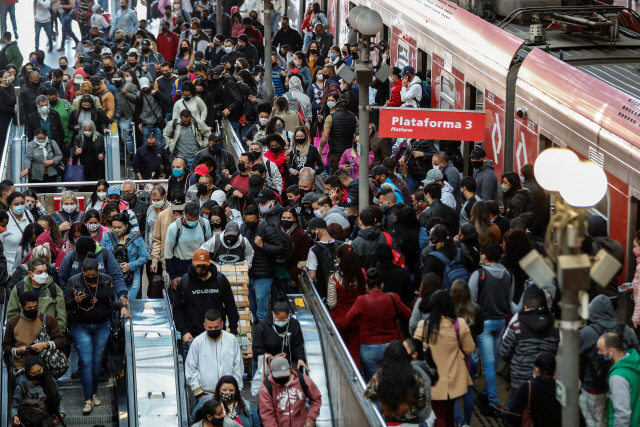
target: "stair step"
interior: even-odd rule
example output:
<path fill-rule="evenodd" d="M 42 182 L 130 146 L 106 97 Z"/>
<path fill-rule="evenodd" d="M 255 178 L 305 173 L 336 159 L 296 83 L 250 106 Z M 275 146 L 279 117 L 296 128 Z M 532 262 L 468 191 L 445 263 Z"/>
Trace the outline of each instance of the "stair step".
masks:
<path fill-rule="evenodd" d="M 82 409 L 85 403 L 83 390 L 79 382 L 75 386 L 75 381 L 68 381 L 59 389 L 62 395 L 64 408 L 66 412 L 65 423 L 69 426 L 83 426 L 94 427 L 97 423 L 106 427 L 114 427 L 117 420 L 116 413 L 116 406 L 115 389 L 112 382 L 100 384 L 97 395 L 103 403 L 99 406 L 95 406 L 90 414 L 87 415 L 83 414 Z"/>

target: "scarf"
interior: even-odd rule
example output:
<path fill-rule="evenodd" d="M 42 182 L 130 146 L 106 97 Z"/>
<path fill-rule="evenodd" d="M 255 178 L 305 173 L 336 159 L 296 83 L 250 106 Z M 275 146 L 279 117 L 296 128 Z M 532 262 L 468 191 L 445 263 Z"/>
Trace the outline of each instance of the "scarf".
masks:
<path fill-rule="evenodd" d="M 294 223 L 290 228 L 289 230 L 285 230 L 285 231 L 290 237 L 293 232 L 294 232 L 297 227 L 297 223 L 294 222 Z"/>
<path fill-rule="evenodd" d="M 264 156 L 269 160 L 275 163 L 276 165 L 279 169 L 282 174 L 283 171 L 283 166 L 286 160 L 285 150 L 283 150 L 277 155 L 276 155 L 270 150 L 268 150 L 265 154 Z"/>
<path fill-rule="evenodd" d="M 47 157 L 48 153 L 47 146 L 48 142 L 48 138 L 45 138 L 44 142 L 40 143 L 35 137 L 34 140 L 33 140 L 38 148 L 42 149 L 44 156 L 45 160 Z"/>
<path fill-rule="evenodd" d="M 230 406 L 225 403 L 222 405 L 225 418 L 229 418 L 230 419 L 235 420 L 239 417 L 238 410 L 237 402 L 233 402 Z"/>

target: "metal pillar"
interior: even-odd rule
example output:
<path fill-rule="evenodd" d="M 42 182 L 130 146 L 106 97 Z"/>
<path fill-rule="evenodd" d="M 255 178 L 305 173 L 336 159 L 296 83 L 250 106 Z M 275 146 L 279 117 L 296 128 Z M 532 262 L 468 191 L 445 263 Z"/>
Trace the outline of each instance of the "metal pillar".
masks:
<path fill-rule="evenodd" d="M 223 26 L 223 15 L 222 0 L 217 0 L 216 3 L 216 21 L 217 30 L 218 34 L 224 34 L 222 30 Z M 149 1 L 151 0 L 146 0 Z"/>
<path fill-rule="evenodd" d="M 267 101 L 273 104 L 275 96 L 272 75 L 272 66 L 271 59 L 272 41 L 271 22 L 272 24 L 271 13 L 273 6 L 270 0 L 264 0 L 264 48 L 265 82 L 265 93 Z"/>
<path fill-rule="evenodd" d="M 360 146 L 359 187 L 359 210 L 370 204 L 369 197 L 369 114 L 370 110 L 369 101 L 369 91 L 373 78 L 373 67 L 370 58 L 370 37 L 366 36 L 360 35 L 358 44 L 359 56 L 355 67 L 356 81 L 359 86 L 359 140 Z"/>

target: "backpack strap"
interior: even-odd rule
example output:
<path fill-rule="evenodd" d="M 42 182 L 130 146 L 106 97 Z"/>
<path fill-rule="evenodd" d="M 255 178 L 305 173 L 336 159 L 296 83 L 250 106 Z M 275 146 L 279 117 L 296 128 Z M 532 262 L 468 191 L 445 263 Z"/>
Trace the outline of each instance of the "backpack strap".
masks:
<path fill-rule="evenodd" d="M 477 270 L 479 275 L 478 280 L 478 300 L 483 289 L 486 282 L 486 271 L 484 268 L 480 268 L 482 269 Z"/>
<path fill-rule="evenodd" d="M 109 231 L 107 235 L 109 238 L 113 246 L 114 250 L 117 249 L 117 248 L 119 244 L 113 232 Z"/>
<path fill-rule="evenodd" d="M 214 237 L 214 245 L 213 252 L 210 253 L 210 257 L 212 261 L 215 257 L 215 256 L 221 245 L 221 241 L 220 234 L 219 234 Z"/>
<path fill-rule="evenodd" d="M 67 221 L 64 217 L 60 212 L 61 211 L 56 211 L 55 214 L 62 222 L 66 222 Z"/>
<path fill-rule="evenodd" d="M 124 244 L 122 248 L 124 250 L 126 250 L 130 244 L 134 242 L 136 239 L 141 237 L 140 234 L 133 232 L 135 233 L 130 233 L 130 235 L 133 234 L 133 237 Z"/>
<path fill-rule="evenodd" d="M 445 255 L 440 252 L 436 250 L 434 250 L 427 256 L 433 256 L 437 258 L 441 261 L 446 265 L 447 265 L 451 262 L 450 261 Z"/>
<path fill-rule="evenodd" d="M 263 382 L 263 384 L 267 390 L 270 397 L 273 393 L 273 387 L 271 383 L 268 378 L 265 378 Z"/>
<path fill-rule="evenodd" d="M 28 388 L 25 381 L 23 381 L 19 383 L 21 389 L 23 393 L 23 395 L 25 395 L 27 399 L 33 399 L 33 397 Z"/>
<path fill-rule="evenodd" d="M 172 252 L 176 253 L 175 252 L 177 245 L 178 245 L 182 230 L 182 222 L 181 218 L 178 218 L 178 220 L 173 222 L 177 223 L 176 224 L 176 235 L 174 245 L 172 249 Z"/>
<path fill-rule="evenodd" d="M 384 235 L 386 242 L 389 246 L 392 246 L 392 239 L 390 235 L 386 232 L 383 231 L 382 234 Z"/>
<path fill-rule="evenodd" d="M 309 387 L 304 378 L 304 374 L 300 372 L 299 374 L 298 372 L 298 378 L 301 386 L 306 397 L 308 398 L 308 391 Z M 270 396 L 273 394 L 273 387 L 271 383 L 268 378 L 264 378 L 263 384 L 267 390 Z"/>
<path fill-rule="evenodd" d="M 394 320 L 399 317 L 398 316 L 397 308 L 395 300 L 391 294 L 389 293 L 386 294 L 391 298 L 394 308 Z"/>

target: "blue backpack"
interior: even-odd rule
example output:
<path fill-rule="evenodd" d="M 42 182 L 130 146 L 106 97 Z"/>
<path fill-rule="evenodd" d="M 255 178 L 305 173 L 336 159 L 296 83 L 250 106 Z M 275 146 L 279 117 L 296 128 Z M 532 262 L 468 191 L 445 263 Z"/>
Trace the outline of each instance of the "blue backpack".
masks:
<path fill-rule="evenodd" d="M 418 104 L 419 109 L 420 108 L 431 108 L 431 88 L 426 82 L 422 82 L 421 85 L 421 93 L 422 91 L 421 99 Z"/>
<path fill-rule="evenodd" d="M 463 280 L 468 283 L 470 278 L 469 272 L 466 269 L 460 262 L 461 250 L 457 248 L 457 254 L 455 259 L 450 261 L 444 254 L 436 250 L 430 253 L 429 256 L 434 256 L 440 260 L 445 264 L 445 268 L 443 276 L 443 287 L 448 291 L 450 291 L 452 284 L 457 280 Z"/>

